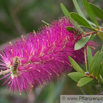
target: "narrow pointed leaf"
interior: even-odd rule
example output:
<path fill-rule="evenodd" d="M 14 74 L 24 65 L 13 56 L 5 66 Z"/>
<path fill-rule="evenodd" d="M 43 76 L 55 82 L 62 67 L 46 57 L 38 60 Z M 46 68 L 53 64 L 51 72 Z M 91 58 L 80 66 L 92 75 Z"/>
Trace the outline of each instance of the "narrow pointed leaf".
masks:
<path fill-rule="evenodd" d="M 70 32 L 74 32 L 72 31 L 76 32 L 77 30 L 74 28 L 69 26 L 65 28 Z"/>
<path fill-rule="evenodd" d="M 80 87 L 81 92 L 85 95 L 86 95 L 82 87 Z"/>
<path fill-rule="evenodd" d="M 89 27 L 91 27 L 91 25 L 82 17 L 76 13 L 70 13 L 70 15 L 72 18 L 73 19 L 78 23 L 81 25 Z"/>
<path fill-rule="evenodd" d="M 78 24 L 76 24 L 78 23 L 74 21 L 71 17 L 69 12 L 65 6 L 61 3 L 60 5 L 62 10 L 62 11 L 67 18 L 69 17 L 70 21 L 75 25 L 75 27 L 79 28 L 79 30 L 81 30 L 82 32 L 82 30 Z"/>
<path fill-rule="evenodd" d="M 84 65 L 83 64 L 79 64 L 80 66 L 83 70 L 84 71 L 86 72 L 86 69 Z"/>
<path fill-rule="evenodd" d="M 93 95 L 93 93 L 89 87 L 90 86 L 86 86 L 86 84 L 84 87 L 89 94 L 92 95 Z"/>
<path fill-rule="evenodd" d="M 79 6 L 77 2 L 77 0 L 73 0 L 74 5 L 79 15 L 86 19 Z"/>
<path fill-rule="evenodd" d="M 90 37 L 91 36 L 87 36 L 83 38 L 78 41 L 75 45 L 74 49 L 77 50 L 78 50 L 85 46 L 85 44 L 89 41 Z"/>
<path fill-rule="evenodd" d="M 96 30 L 95 29 L 91 27 L 83 26 L 81 25 L 82 28 L 86 28 L 93 31 L 98 31 Z"/>
<path fill-rule="evenodd" d="M 100 63 L 96 62 L 98 63 L 97 68 L 95 68 L 93 74 L 95 78 L 98 78 L 100 71 L 100 65 L 102 59 L 98 61 L 100 62 Z M 100 56 L 100 58 L 101 58 L 101 57 Z"/>
<path fill-rule="evenodd" d="M 70 78 L 77 82 L 83 77 L 85 76 L 85 74 L 80 72 L 73 72 L 68 74 Z"/>
<path fill-rule="evenodd" d="M 74 5 L 79 15 L 83 17 L 89 24 L 94 26 L 96 25 L 92 22 L 86 19 L 86 18 L 79 7 L 78 2 L 77 4 L 77 0 L 73 0 Z"/>
<path fill-rule="evenodd" d="M 84 72 L 80 66 L 69 56 L 68 57 L 70 62 L 76 71 L 83 73 L 84 73 Z"/>
<path fill-rule="evenodd" d="M 90 63 L 93 57 L 92 54 L 91 49 L 88 45 L 87 50 L 88 63 L 90 66 Z"/>
<path fill-rule="evenodd" d="M 100 66 L 102 58 L 102 55 L 98 50 L 92 59 L 90 63 L 89 69 L 89 73 L 92 74 L 94 74 L 94 77 L 98 77 L 100 69 Z"/>
<path fill-rule="evenodd" d="M 70 14 L 66 7 L 61 3 L 60 5 L 62 10 L 62 11 L 67 18 L 69 17 L 71 20 Z"/>
<path fill-rule="evenodd" d="M 96 6 L 92 4 L 89 4 L 93 10 L 95 15 L 102 20 L 103 20 L 103 10 Z"/>
<path fill-rule="evenodd" d="M 94 79 L 87 77 L 83 77 L 85 78 L 80 79 L 78 83 L 77 82 L 77 86 L 81 87 L 85 85 Z"/>
<path fill-rule="evenodd" d="M 93 79 L 93 80 L 86 84 L 88 86 L 92 86 L 97 85 L 98 82 L 97 81 Z"/>
<path fill-rule="evenodd" d="M 97 95 L 98 93 L 96 86 L 91 86 L 92 88 L 96 93 Z"/>
<path fill-rule="evenodd" d="M 96 65 L 97 65 L 97 61 L 99 58 L 98 59 L 99 53 L 99 52 L 98 50 L 92 59 L 89 67 L 89 73 L 92 74 L 94 69 L 95 69 Z"/>
<path fill-rule="evenodd" d="M 98 26 L 98 22 L 97 21 L 94 13 L 91 7 L 87 1 L 88 0 L 83 0 L 83 4 L 88 15 L 93 22 L 94 24 L 95 22 L 96 26 Z"/>
<path fill-rule="evenodd" d="M 100 66 L 101 70 L 100 68 L 100 73 L 103 79 L 103 62 Z"/>
<path fill-rule="evenodd" d="M 85 48 L 84 52 L 85 62 L 86 71 L 88 71 L 87 64 L 87 52 Z"/>

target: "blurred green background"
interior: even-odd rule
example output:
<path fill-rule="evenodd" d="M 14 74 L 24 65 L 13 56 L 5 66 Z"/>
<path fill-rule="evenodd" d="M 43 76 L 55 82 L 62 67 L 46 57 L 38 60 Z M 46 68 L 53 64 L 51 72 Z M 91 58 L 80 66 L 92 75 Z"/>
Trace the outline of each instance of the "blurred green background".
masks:
<path fill-rule="evenodd" d="M 64 16 L 62 12 L 60 7 L 60 3 L 63 3 L 68 9 L 71 12 L 75 11 L 74 4 L 73 6 L 72 0 L 0 0 L 0 50 L 2 50 L 2 48 L 3 44 L 18 38 L 22 35 L 26 35 L 28 33 L 33 31 L 33 30 L 37 31 L 39 28 L 40 27 L 44 25 L 41 21 L 42 20 L 47 21 L 45 22 L 52 23 L 50 22 L 57 19 L 60 17 Z M 63 76 L 57 80 L 56 80 L 45 86 L 41 88 L 42 87 L 35 88 L 32 92 L 28 94 L 25 92 L 23 92 L 20 96 L 19 93 L 15 94 L 8 94 L 8 90 L 5 90 L 5 86 L 2 86 L 1 84 L 2 84 L 4 80 L 2 80 L 0 81 L 0 103 L 60 103 L 60 95 L 77 94 L 82 94 L 79 88 L 77 86 L 76 88 L 76 83 L 73 81 L 66 75 L 65 77 Z M 103 8 L 103 0 L 87 0 L 92 3 L 93 3 L 102 8 Z M 78 2 L 81 8 L 85 15 L 86 15 L 85 11 L 82 4 L 82 0 L 78 0 Z M 31 96 L 31 102 L 30 101 L 30 94 Z M 34 98 L 32 98 L 33 94 L 34 96 Z M 2 77 L 1 75 L 0 77 Z M 35 102 L 32 102 L 33 101 Z"/>

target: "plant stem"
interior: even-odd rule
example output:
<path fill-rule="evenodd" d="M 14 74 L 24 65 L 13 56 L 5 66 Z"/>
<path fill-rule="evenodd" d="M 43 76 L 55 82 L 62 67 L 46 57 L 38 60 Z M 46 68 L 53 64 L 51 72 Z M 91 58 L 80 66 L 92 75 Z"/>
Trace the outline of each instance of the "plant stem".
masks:
<path fill-rule="evenodd" d="M 103 29 L 99 29 L 96 31 L 92 31 L 84 34 L 83 37 L 84 37 L 95 34 L 101 31 L 103 31 Z"/>
<path fill-rule="evenodd" d="M 85 61 L 86 70 L 88 73 L 87 64 L 87 55 L 86 51 L 87 47 L 84 51 Z"/>
<path fill-rule="evenodd" d="M 82 36 L 84 37 L 88 36 L 92 34 L 92 35 L 98 33 L 98 31 L 93 31 L 91 32 L 86 33 Z"/>

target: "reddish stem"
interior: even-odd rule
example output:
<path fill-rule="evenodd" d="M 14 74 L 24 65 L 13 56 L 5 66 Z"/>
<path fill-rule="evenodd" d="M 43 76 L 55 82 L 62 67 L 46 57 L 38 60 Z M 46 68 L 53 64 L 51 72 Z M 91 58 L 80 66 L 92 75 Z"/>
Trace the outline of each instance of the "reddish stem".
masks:
<path fill-rule="evenodd" d="M 94 31 L 86 33 L 82 36 L 84 37 L 89 36 L 89 35 L 98 33 L 98 31 Z"/>
<path fill-rule="evenodd" d="M 90 36 L 88 35 L 99 33 L 97 32 L 103 31 L 103 29 L 99 29 L 96 31 L 92 31 L 84 34 L 83 37 Z"/>

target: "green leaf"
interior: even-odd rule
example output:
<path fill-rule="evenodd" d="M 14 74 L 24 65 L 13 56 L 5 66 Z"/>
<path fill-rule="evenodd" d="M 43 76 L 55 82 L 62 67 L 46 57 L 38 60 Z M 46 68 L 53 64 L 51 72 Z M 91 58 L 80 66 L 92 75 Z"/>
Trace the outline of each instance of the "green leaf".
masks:
<path fill-rule="evenodd" d="M 85 74 L 80 72 L 73 72 L 68 74 L 70 78 L 77 82 L 83 77 L 85 76 Z"/>
<path fill-rule="evenodd" d="M 69 17 L 71 19 L 70 13 L 69 12 L 65 6 L 61 3 L 60 4 L 62 11 L 66 17 L 67 19 Z"/>
<path fill-rule="evenodd" d="M 77 0 L 73 0 L 74 5 L 76 9 L 80 16 L 81 16 L 86 19 L 81 10 L 77 2 Z"/>
<path fill-rule="evenodd" d="M 90 37 L 91 36 L 88 36 L 84 37 L 77 42 L 76 43 L 74 49 L 77 50 L 78 50 L 85 46 L 85 44 L 89 41 Z"/>
<path fill-rule="evenodd" d="M 85 85 L 84 87 L 89 94 L 89 95 L 93 95 L 93 94 L 90 88 L 88 87 L 90 86 Z"/>
<path fill-rule="evenodd" d="M 98 93 L 96 86 L 91 86 L 92 88 L 96 93 L 97 95 Z"/>
<path fill-rule="evenodd" d="M 89 73 L 92 74 L 92 73 L 95 68 L 97 64 L 97 62 L 99 58 L 98 57 L 100 52 L 98 50 L 92 59 L 90 63 L 89 69 Z"/>
<path fill-rule="evenodd" d="M 85 78 L 80 79 L 78 83 L 77 82 L 77 86 L 81 87 L 85 85 L 94 79 L 87 77 L 83 77 Z"/>
<path fill-rule="evenodd" d="M 97 34 L 99 38 L 103 41 L 103 32 L 98 32 Z"/>
<path fill-rule="evenodd" d="M 86 71 L 88 71 L 87 64 L 87 52 L 85 48 L 84 51 L 85 63 Z"/>
<path fill-rule="evenodd" d="M 84 73 L 84 72 L 80 66 L 69 56 L 68 57 L 70 62 L 76 71 L 83 73 Z"/>
<path fill-rule="evenodd" d="M 90 63 L 89 69 L 89 73 L 92 74 L 94 74 L 94 78 L 95 76 L 97 78 L 99 74 L 100 66 L 102 58 L 102 55 L 98 50 L 92 59 Z"/>
<path fill-rule="evenodd" d="M 96 30 L 95 29 L 91 27 L 83 26 L 81 25 L 82 28 L 86 28 L 93 31 L 98 31 Z"/>
<path fill-rule="evenodd" d="M 92 54 L 91 49 L 88 45 L 87 47 L 87 51 L 88 63 L 90 66 L 90 63 L 93 57 Z"/>
<path fill-rule="evenodd" d="M 78 22 L 74 22 L 74 21 L 71 17 L 69 12 L 65 6 L 61 3 L 60 5 L 62 10 L 62 11 L 67 18 L 69 17 L 70 21 L 75 25 L 75 27 L 79 28 L 79 30 L 81 30 L 82 32 L 82 30 L 78 24 L 76 23 Z"/>
<path fill-rule="evenodd" d="M 100 73 L 103 79 L 103 62 L 100 66 L 101 70 L 100 68 Z"/>
<path fill-rule="evenodd" d="M 96 25 L 92 22 L 86 19 L 86 18 L 83 14 L 80 8 L 79 7 L 78 2 L 77 4 L 77 0 L 73 0 L 74 5 L 79 15 L 83 17 L 89 24 L 94 26 Z"/>
<path fill-rule="evenodd" d="M 79 65 L 83 70 L 84 71 L 86 72 L 86 68 L 85 68 L 84 64 L 79 64 Z"/>
<path fill-rule="evenodd" d="M 87 13 L 90 18 L 96 25 L 97 26 L 98 26 L 98 22 L 97 21 L 94 13 L 91 7 L 87 1 L 88 0 L 83 0 L 83 4 Z"/>
<path fill-rule="evenodd" d="M 92 86 L 97 85 L 97 81 L 93 79 L 93 80 L 86 84 L 88 86 Z"/>
<path fill-rule="evenodd" d="M 69 26 L 65 28 L 70 32 L 74 32 L 72 31 L 76 32 L 77 30 L 74 28 Z"/>
<path fill-rule="evenodd" d="M 86 95 L 82 87 L 80 87 L 80 89 L 84 96 L 85 95 Z"/>
<path fill-rule="evenodd" d="M 94 77 L 97 78 L 98 78 L 100 71 L 100 64 L 97 69 L 96 67 L 93 73 Z"/>
<path fill-rule="evenodd" d="M 76 13 L 70 13 L 70 15 L 72 18 L 73 19 L 78 23 L 81 25 L 88 27 L 91 27 L 91 25 L 82 17 Z"/>
<path fill-rule="evenodd" d="M 102 20 L 103 20 L 103 10 L 96 6 L 92 4 L 89 4 L 93 10 L 95 15 Z"/>

